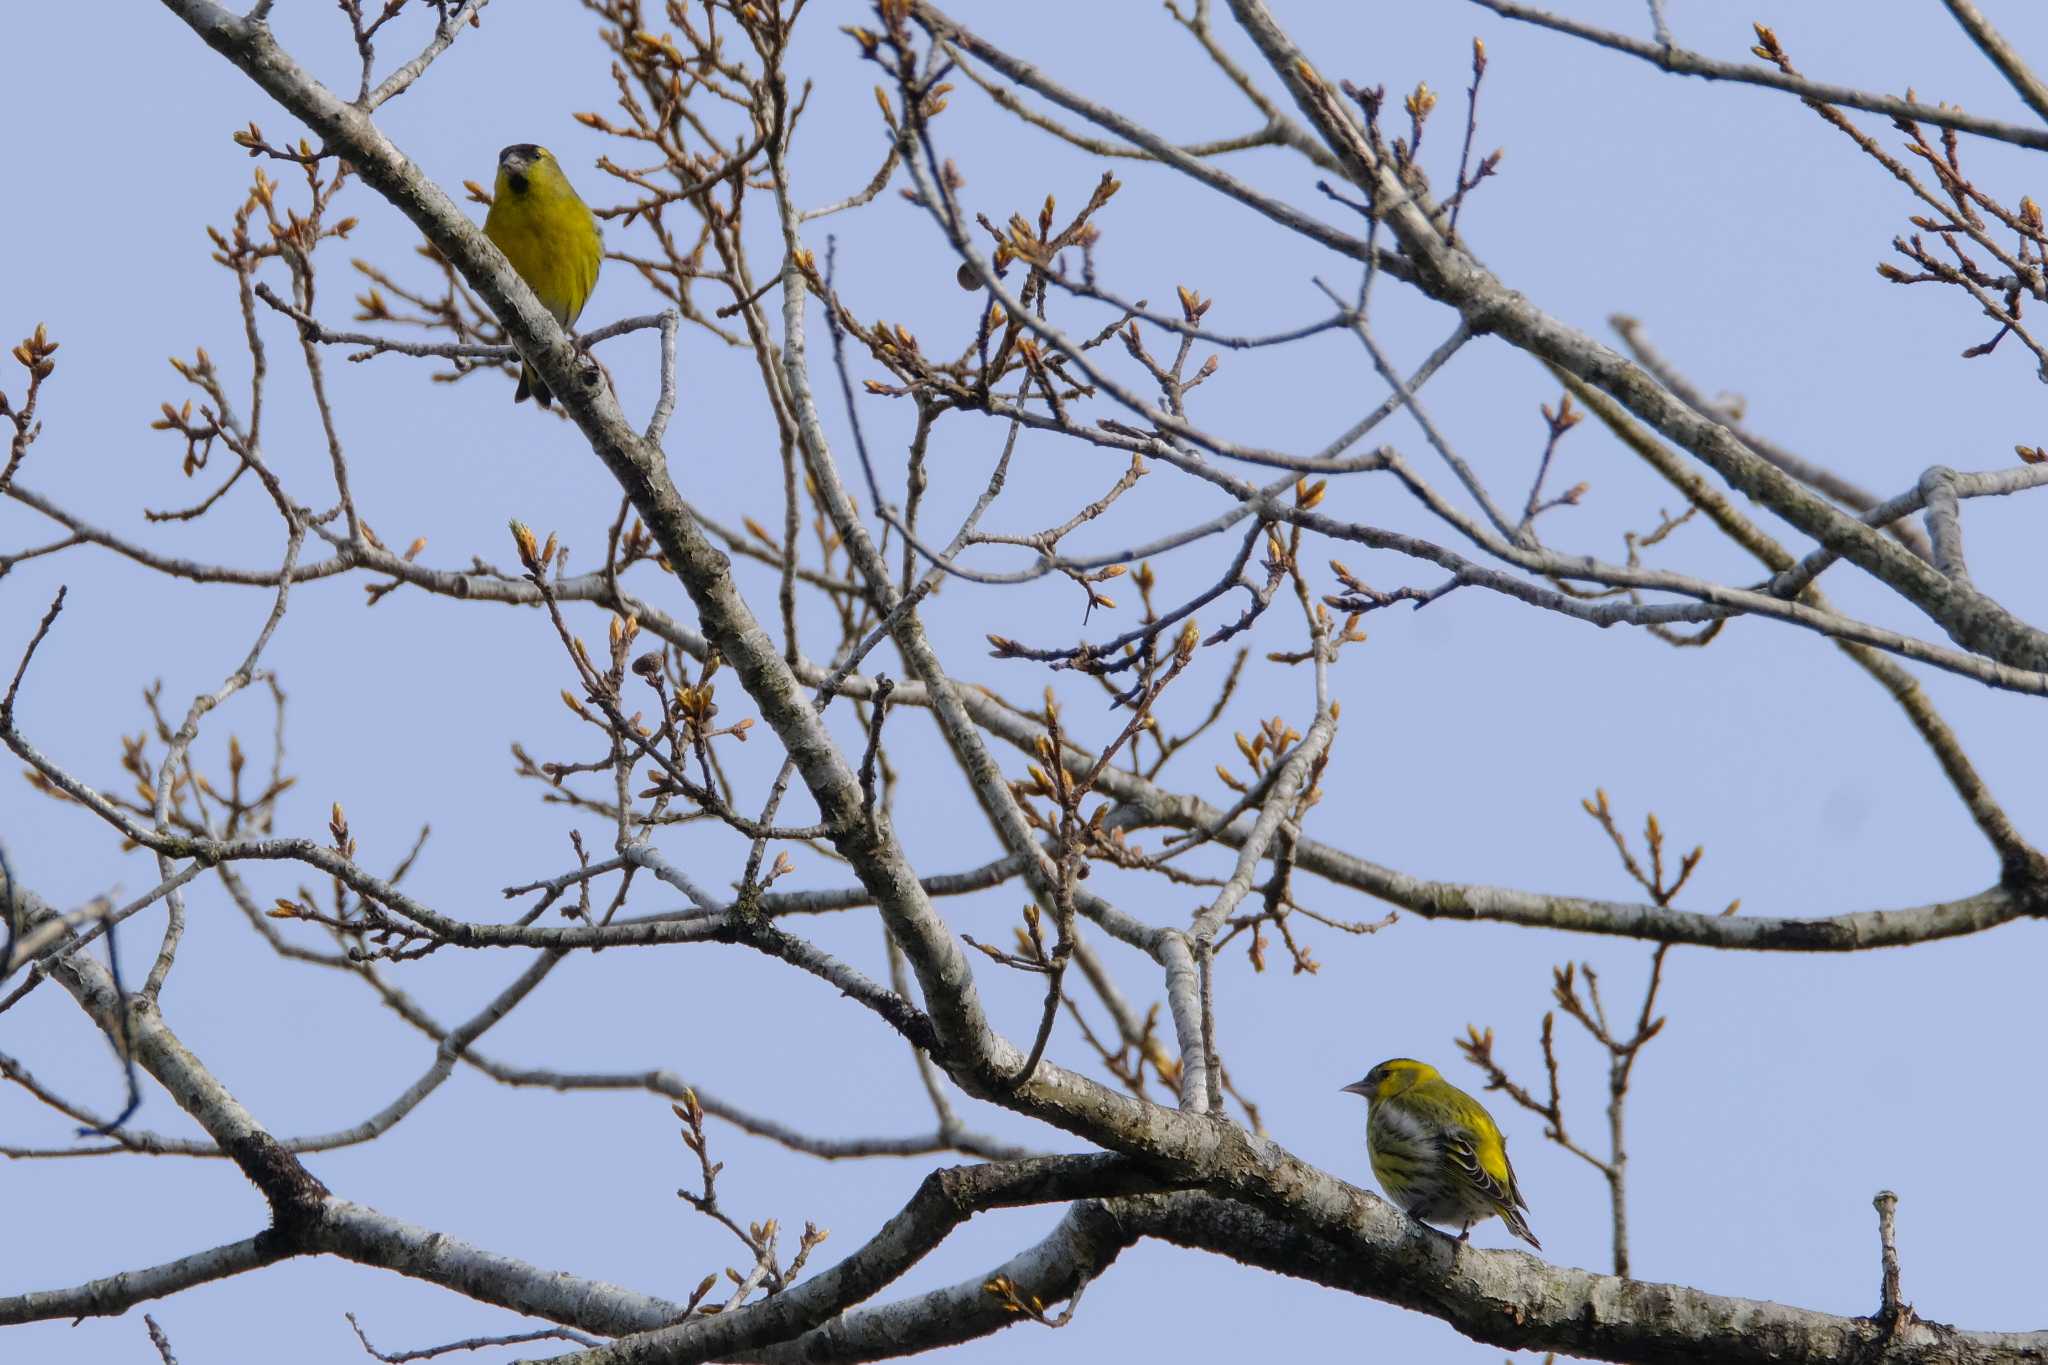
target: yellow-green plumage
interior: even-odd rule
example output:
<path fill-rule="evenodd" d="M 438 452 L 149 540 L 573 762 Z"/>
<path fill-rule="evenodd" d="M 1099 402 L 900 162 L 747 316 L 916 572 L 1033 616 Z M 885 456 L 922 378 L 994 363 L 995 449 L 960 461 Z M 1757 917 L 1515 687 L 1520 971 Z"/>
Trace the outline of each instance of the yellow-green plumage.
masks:
<path fill-rule="evenodd" d="M 1368 1100 L 1367 1146 L 1374 1175 L 1388 1195 L 1411 1216 L 1423 1221 L 1458 1226 L 1463 1241 L 1472 1225 L 1498 1215 L 1513 1234 L 1540 1250 L 1541 1246 L 1519 1211 L 1529 1206 L 1521 1194 L 1499 1129 L 1483 1105 L 1445 1080 L 1433 1066 L 1400 1057 L 1377 1065 L 1361 1080 L 1343 1088 Z"/>
<path fill-rule="evenodd" d="M 514 144 L 501 151 L 493 198 L 483 230 L 564 329 L 572 327 L 594 289 L 603 256 L 602 234 L 593 215 L 571 186 L 551 152 L 535 144 Z M 515 401 L 522 401 L 530 394 L 544 407 L 550 405 L 552 393 L 533 370 L 523 364 Z"/>

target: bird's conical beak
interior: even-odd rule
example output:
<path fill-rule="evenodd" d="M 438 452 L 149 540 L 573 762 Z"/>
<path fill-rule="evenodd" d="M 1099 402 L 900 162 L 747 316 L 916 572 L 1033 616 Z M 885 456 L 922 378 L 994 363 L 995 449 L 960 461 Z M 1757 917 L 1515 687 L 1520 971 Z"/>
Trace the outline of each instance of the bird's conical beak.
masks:
<path fill-rule="evenodd" d="M 1339 1088 L 1341 1093 L 1351 1093 L 1369 1098 L 1369 1091 L 1365 1081 L 1361 1080 Z"/>

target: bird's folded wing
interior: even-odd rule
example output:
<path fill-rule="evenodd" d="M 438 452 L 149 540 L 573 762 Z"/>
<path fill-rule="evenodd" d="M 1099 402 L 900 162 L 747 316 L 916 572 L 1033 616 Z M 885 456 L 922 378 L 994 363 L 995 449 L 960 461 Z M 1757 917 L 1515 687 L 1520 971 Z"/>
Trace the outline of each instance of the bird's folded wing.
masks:
<path fill-rule="evenodd" d="M 1465 1133 L 1446 1133 L 1442 1148 L 1446 1160 L 1457 1174 L 1468 1181 L 1491 1201 L 1505 1208 L 1513 1208 L 1518 1201 L 1518 1192 L 1514 1186 L 1511 1171 L 1507 1171 L 1504 1156 L 1501 1163 L 1506 1179 L 1487 1169 L 1472 1138 Z"/>

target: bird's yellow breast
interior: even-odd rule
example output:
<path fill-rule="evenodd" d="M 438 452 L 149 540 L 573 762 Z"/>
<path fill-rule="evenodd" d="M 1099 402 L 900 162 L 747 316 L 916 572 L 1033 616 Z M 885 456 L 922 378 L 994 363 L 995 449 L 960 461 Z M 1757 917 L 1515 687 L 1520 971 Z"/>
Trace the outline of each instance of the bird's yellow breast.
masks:
<path fill-rule="evenodd" d="M 513 190 L 502 173 L 483 229 L 541 301 L 564 327 L 573 324 L 594 289 L 602 254 L 601 236 L 592 214 L 563 180 L 557 187 L 539 176 L 528 178 L 525 191 Z"/>

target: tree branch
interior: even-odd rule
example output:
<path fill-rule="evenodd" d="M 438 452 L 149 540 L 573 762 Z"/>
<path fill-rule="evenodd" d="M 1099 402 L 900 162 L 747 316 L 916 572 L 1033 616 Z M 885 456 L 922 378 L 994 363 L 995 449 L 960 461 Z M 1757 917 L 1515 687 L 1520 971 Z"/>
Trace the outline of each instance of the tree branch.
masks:
<path fill-rule="evenodd" d="M 1675 74 L 1756 85 L 1827 103 L 1856 108 L 1895 119 L 1908 119 L 2036 149 L 2048 149 L 2048 131 L 1990 120 L 1947 105 L 1927 105 L 1916 100 L 1877 94 L 1787 75 L 1773 68 L 1725 62 L 1661 42 L 1649 42 L 1602 29 L 1513 0 L 1471 0 L 1502 17 L 1545 28 L 1642 59 Z"/>

